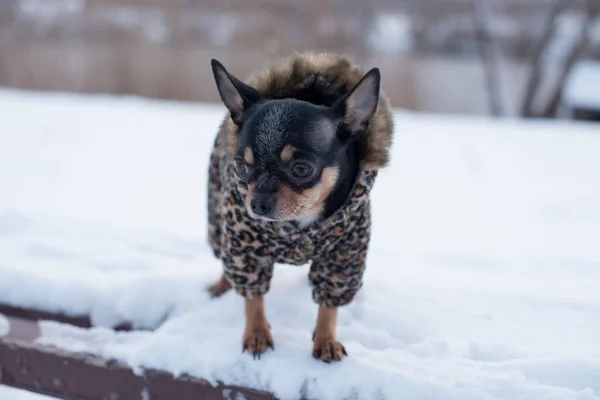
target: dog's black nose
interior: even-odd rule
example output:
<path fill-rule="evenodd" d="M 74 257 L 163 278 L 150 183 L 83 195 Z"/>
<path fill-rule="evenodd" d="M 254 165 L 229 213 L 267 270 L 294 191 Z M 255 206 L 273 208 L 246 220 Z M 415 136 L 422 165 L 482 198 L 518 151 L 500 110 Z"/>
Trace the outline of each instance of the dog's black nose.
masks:
<path fill-rule="evenodd" d="M 250 203 L 251 210 L 256 214 L 260 216 L 265 216 L 271 213 L 274 208 L 275 204 L 275 198 L 272 194 L 268 194 L 256 193 L 251 200 Z"/>

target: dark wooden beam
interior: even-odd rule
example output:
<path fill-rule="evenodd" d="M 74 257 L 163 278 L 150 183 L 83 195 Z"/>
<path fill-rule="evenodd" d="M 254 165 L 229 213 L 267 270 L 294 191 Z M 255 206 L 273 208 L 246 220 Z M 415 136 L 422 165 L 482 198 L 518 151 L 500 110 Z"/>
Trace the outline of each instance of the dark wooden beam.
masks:
<path fill-rule="evenodd" d="M 220 384 L 213 386 L 207 381 L 199 378 L 187 376 L 176 377 L 166 371 L 146 370 L 138 375 L 128 366 L 114 360 L 107 360 L 91 354 L 74 353 L 37 343 L 36 339 L 40 336 L 40 329 L 36 318 L 30 319 L 5 315 L 9 323 L 8 333 L 0 333 L 0 384 L 22 389 L 41 394 L 69 400 L 190 400 L 205 399 L 209 400 L 226 399 L 270 400 L 275 399 L 271 394 L 247 388 Z M 27 316 L 44 315 L 32 310 L 25 310 Z"/>
<path fill-rule="evenodd" d="M 14 317 L 32 321 L 49 320 L 72 325 L 83 328 L 89 328 L 93 325 L 88 315 L 78 315 L 74 316 L 61 313 L 56 313 L 31 309 L 24 308 L 0 303 L 0 314 L 10 317 Z M 123 323 L 113 327 L 114 330 L 121 331 L 127 331 L 132 330 L 132 325 L 129 323 Z"/>

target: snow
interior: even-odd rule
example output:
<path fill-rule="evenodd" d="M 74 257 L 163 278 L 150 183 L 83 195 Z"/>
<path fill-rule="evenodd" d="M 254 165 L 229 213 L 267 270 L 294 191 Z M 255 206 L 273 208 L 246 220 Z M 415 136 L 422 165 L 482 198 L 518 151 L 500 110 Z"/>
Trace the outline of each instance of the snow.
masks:
<path fill-rule="evenodd" d="M 391 53 L 406 52 L 410 50 L 413 44 L 413 35 L 411 22 L 408 15 L 400 13 L 394 13 L 378 13 L 375 18 L 371 30 L 368 35 L 369 45 L 375 50 L 384 53 Z"/>
<path fill-rule="evenodd" d="M 7 335 L 9 332 L 9 323 L 7 319 L 1 314 L 0 315 L 0 337 Z"/>
<path fill-rule="evenodd" d="M 55 399 L 52 397 L 44 396 L 36 394 L 22 390 L 12 388 L 0 385 L 0 399 L 7 400 L 50 400 Z"/>
<path fill-rule="evenodd" d="M 277 345 L 258 362 L 242 352 L 243 300 L 233 292 L 211 301 L 203 289 L 219 276 L 220 266 L 206 243 L 206 163 L 216 129 L 225 112 L 221 106 L 90 96 L 28 93 L 0 90 L 3 121 L 0 141 L 0 301 L 70 314 L 90 313 L 97 328 L 86 330 L 44 321 L 41 342 L 121 360 L 137 369 L 156 368 L 271 391 L 280 398 L 357 399 L 469 399 L 600 400 L 600 250 L 597 239 L 600 233 L 600 169 L 598 128 L 590 124 L 502 121 L 396 113 L 396 138 L 390 168 L 381 172 L 373 192 L 373 235 L 364 287 L 353 304 L 339 310 L 338 334 L 351 356 L 339 364 L 325 365 L 311 358 L 311 337 L 317 310 L 310 297 L 306 267 L 278 266 L 265 306 Z M 115 333 L 105 327 L 124 321 L 155 330 Z"/>
<path fill-rule="evenodd" d="M 85 0 L 22 0 L 15 3 L 15 8 L 20 15 L 27 17 L 36 17 L 48 22 L 54 21 L 60 16 L 64 14 L 81 14 L 85 8 Z"/>
<path fill-rule="evenodd" d="M 594 61 L 580 61 L 575 66 L 569 75 L 565 87 L 564 102 L 571 107 L 579 107 L 600 110 L 600 62 Z"/>

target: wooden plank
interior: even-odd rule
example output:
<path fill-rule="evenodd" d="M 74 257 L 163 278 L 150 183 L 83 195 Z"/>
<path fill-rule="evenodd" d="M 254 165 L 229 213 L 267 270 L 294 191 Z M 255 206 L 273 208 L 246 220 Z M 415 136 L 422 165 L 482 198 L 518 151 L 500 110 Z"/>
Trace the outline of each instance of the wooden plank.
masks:
<path fill-rule="evenodd" d="M 1 384 L 63 399 L 102 400 L 159 400 L 236 399 L 241 398 L 252 400 L 275 399 L 271 394 L 246 388 L 221 384 L 213 387 L 208 381 L 188 376 L 176 377 L 166 371 L 146 370 L 138 376 L 128 365 L 112 360 L 106 360 L 91 354 L 74 353 L 37 343 L 36 339 L 40 337 L 40 329 L 37 320 L 4 315 L 9 322 L 8 332 L 0 333 L 0 364 L 0 384 Z M 25 309 L 25 315 L 39 315 L 38 311 Z"/>
<path fill-rule="evenodd" d="M 83 328 L 88 328 L 92 327 L 92 323 L 89 317 L 85 315 L 74 316 L 66 315 L 62 313 L 55 313 L 44 311 L 29 309 L 0 303 L 0 314 L 10 317 L 14 317 L 22 319 L 34 321 L 47 320 L 68 324 Z M 133 329 L 130 323 L 123 323 L 113 327 L 114 330 L 121 331 L 128 331 Z"/>

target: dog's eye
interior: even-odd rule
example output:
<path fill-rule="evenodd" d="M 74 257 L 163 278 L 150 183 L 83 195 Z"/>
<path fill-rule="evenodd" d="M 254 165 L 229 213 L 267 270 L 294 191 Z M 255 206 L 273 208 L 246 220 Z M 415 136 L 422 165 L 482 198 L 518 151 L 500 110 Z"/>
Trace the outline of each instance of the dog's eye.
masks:
<path fill-rule="evenodd" d="M 297 163 L 292 167 L 291 171 L 294 176 L 298 178 L 305 178 L 309 176 L 312 172 L 312 167 L 306 164 L 302 163 Z"/>
<path fill-rule="evenodd" d="M 241 159 L 240 158 L 236 158 L 235 161 L 235 167 L 237 172 L 241 175 L 245 175 L 248 173 L 249 169 L 249 167 L 247 163 Z"/>

